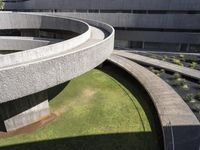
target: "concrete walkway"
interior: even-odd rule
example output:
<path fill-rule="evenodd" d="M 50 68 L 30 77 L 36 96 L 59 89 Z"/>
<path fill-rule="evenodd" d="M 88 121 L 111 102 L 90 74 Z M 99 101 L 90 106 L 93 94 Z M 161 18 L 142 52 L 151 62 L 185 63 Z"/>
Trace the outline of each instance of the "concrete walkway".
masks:
<path fill-rule="evenodd" d="M 115 49 L 114 54 L 130 59 L 142 64 L 146 65 L 150 65 L 156 67 L 165 69 L 169 71 L 176 72 L 177 72 L 183 75 L 199 80 L 200 78 L 200 71 L 192 69 L 185 67 L 170 63 L 166 62 L 161 60 L 155 59 L 148 57 L 136 54 L 127 52 L 125 51 L 120 50 L 116 50 Z"/>
<path fill-rule="evenodd" d="M 148 53 L 163 54 L 168 54 L 181 55 L 185 55 L 196 56 L 200 56 L 200 53 L 196 53 L 186 52 L 180 52 L 166 51 L 160 51 L 162 50 L 157 51 L 153 50 L 139 49 L 140 50 L 136 49 L 124 48 L 125 49 L 121 48 L 116 48 L 116 50 L 121 50 L 122 49 L 127 52 L 134 52 L 138 53 L 136 52 L 143 53 Z"/>
<path fill-rule="evenodd" d="M 136 63 L 132 61 L 122 57 L 116 55 L 112 55 L 109 59 L 109 61 L 117 65 L 125 70 L 129 73 L 141 83 L 152 99 L 152 101 L 157 111 L 160 121 L 163 132 L 165 148 L 165 150 L 199 150 L 200 140 L 200 124 L 196 117 L 187 105 L 179 95 L 166 83 L 160 78 L 147 69 Z"/>

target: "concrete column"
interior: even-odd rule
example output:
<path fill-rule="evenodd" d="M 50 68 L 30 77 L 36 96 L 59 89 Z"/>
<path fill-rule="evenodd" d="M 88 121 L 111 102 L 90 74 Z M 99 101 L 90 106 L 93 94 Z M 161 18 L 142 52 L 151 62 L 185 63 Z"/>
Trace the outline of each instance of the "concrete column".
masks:
<path fill-rule="evenodd" d="M 39 93 L 28 96 L 15 100 L 0 104 L 0 131 L 4 131 L 6 132 L 11 131 L 24 127 L 40 120 L 46 117 L 50 114 L 49 107 L 47 91 L 44 91 Z"/>

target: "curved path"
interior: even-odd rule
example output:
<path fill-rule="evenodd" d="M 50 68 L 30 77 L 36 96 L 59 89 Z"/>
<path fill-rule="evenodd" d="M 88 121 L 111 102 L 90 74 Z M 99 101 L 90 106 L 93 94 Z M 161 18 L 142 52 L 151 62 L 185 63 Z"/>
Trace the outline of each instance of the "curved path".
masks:
<path fill-rule="evenodd" d="M 137 79 L 149 94 L 157 111 L 158 116 L 159 116 L 162 129 L 164 138 L 165 150 L 187 150 L 191 149 L 198 150 L 200 143 L 200 123 L 190 109 L 178 94 L 166 83 L 161 79 L 151 72 L 145 68 L 132 61 L 122 57 L 116 55 L 112 55 L 108 60 L 122 68 L 132 75 L 133 77 Z"/>
<path fill-rule="evenodd" d="M 163 68 L 170 71 L 177 72 L 184 75 L 192 78 L 197 79 L 199 80 L 200 78 L 200 71 L 193 69 L 192 69 L 185 67 L 170 63 L 166 62 L 161 60 L 155 59 L 148 57 L 136 54 L 127 52 L 125 51 L 120 50 L 116 50 L 115 49 L 114 54 L 130 59 L 138 62 L 142 64 L 149 65 L 151 65 L 159 68 Z"/>
<path fill-rule="evenodd" d="M 124 51 L 130 52 L 134 52 L 138 53 L 136 52 L 143 53 L 149 53 L 162 54 L 166 54 L 179 55 L 183 55 L 196 56 L 200 56 L 200 53 L 196 53 L 186 52 L 174 52 L 170 51 L 172 52 L 168 51 L 166 52 L 161 50 L 159 51 L 148 50 L 140 49 L 142 50 L 132 49 L 128 49 Z"/>
<path fill-rule="evenodd" d="M 0 53 L 3 49 L 4 52 L 5 50 L 9 52 L 10 51 L 19 51 L 23 50 L 32 49 L 39 47 L 44 46 L 51 44 L 57 43 L 63 41 L 62 39 L 45 38 L 29 37 L 13 36 L 0 36 Z"/>
<path fill-rule="evenodd" d="M 1 13 L 1 20 L 4 20 L 0 25 L 0 30 L 19 29 L 47 29 L 65 31 L 69 31 L 77 33 L 79 35 L 69 39 L 57 43 L 36 48 L 31 48 L 34 47 L 33 43 L 29 44 L 21 42 L 21 47 L 25 46 L 29 46 L 29 49 L 15 53 L 4 55 L 0 55 L 0 115 L 0 130 L 11 131 L 20 128 L 39 120 L 44 117 L 49 115 L 49 110 L 47 93 L 47 89 L 70 80 L 94 68 L 99 65 L 107 59 L 113 51 L 114 41 L 114 30 L 110 25 L 99 22 L 87 20 L 87 22 L 75 19 L 63 17 L 57 17 L 49 15 L 38 15 L 18 13 L 12 13 L 8 12 L 6 13 Z M 9 40 L 14 40 L 11 37 L 6 39 L 9 44 Z M 24 36 L 21 40 L 25 40 Z M 38 41 L 35 46 L 37 47 Z"/>

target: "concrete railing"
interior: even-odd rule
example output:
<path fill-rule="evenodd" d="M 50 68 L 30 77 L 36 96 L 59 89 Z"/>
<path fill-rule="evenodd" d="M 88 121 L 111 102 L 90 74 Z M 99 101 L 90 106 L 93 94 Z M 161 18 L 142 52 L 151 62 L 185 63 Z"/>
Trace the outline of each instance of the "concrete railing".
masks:
<path fill-rule="evenodd" d="M 80 35 L 71 39 L 58 43 L 54 44 L 25 51 L 14 54 L 10 54 L 5 56 L 1 56 L 0 59 L 1 63 L 0 64 L 0 68 L 15 65 L 29 61 L 37 60 L 41 58 L 51 56 L 62 52 L 75 47 L 82 44 L 87 41 L 90 37 L 91 35 L 91 31 L 90 27 L 87 23 L 73 19 L 66 19 L 65 23 L 65 19 L 61 18 L 55 17 L 36 15 L 19 14 L 13 13 L 1 13 L 1 14 L 5 20 L 5 23 L 0 24 L 0 29 L 41 29 L 39 28 L 46 29 L 68 30 L 70 31 L 77 32 L 82 35 Z M 7 19 L 9 21 L 7 18 L 11 18 L 10 19 L 10 22 L 6 22 Z M 58 28 L 56 28 L 56 24 L 58 24 Z"/>
<path fill-rule="evenodd" d="M 179 95 L 166 83 L 160 78 L 145 68 L 132 61 L 117 55 L 112 55 L 108 60 L 113 63 L 125 70 L 130 74 L 137 80 L 138 80 L 147 92 L 151 98 L 157 112 L 157 114 L 160 120 L 160 124 L 163 132 L 164 146 L 165 150 L 199 150 L 200 144 L 200 123 L 187 105 Z"/>
<path fill-rule="evenodd" d="M 12 131 L 23 127 L 38 121 L 42 118 L 47 117 L 50 113 L 49 109 L 47 91 L 50 88 L 70 80 L 94 68 L 99 65 L 107 59 L 113 51 L 114 43 L 114 29 L 109 25 L 104 23 L 93 21 L 82 21 L 75 19 L 63 17 L 58 17 L 50 15 L 41 15 L 17 13 L 1 13 L 0 22 L 3 21 L 0 25 L 0 30 L 3 29 L 47 29 L 66 30 L 79 33 L 80 35 L 62 42 L 24 51 L 0 56 L 0 130 L 7 131 Z"/>
<path fill-rule="evenodd" d="M 87 31 L 78 37 L 62 42 L 38 48 L 4 56 L 0 56 L 1 65 L 0 74 L 0 98 L 1 102 L 5 102 L 16 99 L 39 92 L 54 86 L 72 79 L 77 76 L 90 70 L 100 64 L 109 57 L 113 50 L 114 38 L 114 29 L 110 26 L 106 24 L 98 22 L 93 21 L 89 21 L 90 24 L 101 28 L 107 31 L 110 34 L 106 38 L 94 44 L 85 46 L 85 47 L 76 49 L 77 43 L 81 41 L 87 41 L 90 36 L 91 29 Z M 17 15 L 21 18 L 21 14 L 13 14 L 13 17 L 19 19 Z M 26 14 L 22 15 L 30 18 L 35 15 Z M 8 16 L 11 18 L 6 20 L 8 21 L 12 18 L 12 12 Z M 37 16 L 36 18 L 45 19 L 46 15 L 41 18 Z M 75 50 L 69 52 L 67 50 L 73 48 Z M 48 23 L 51 23 L 49 19 L 50 17 L 48 16 Z M 53 18 L 59 18 L 54 16 Z M 62 20 L 66 20 L 63 17 Z M 85 22 L 83 25 L 87 25 Z M 68 20 L 72 19 L 66 18 Z M 15 25 L 18 27 L 20 25 Z M 2 25 L 0 27 L 2 30 Z"/>
<path fill-rule="evenodd" d="M 51 44 L 57 43 L 62 41 L 64 40 L 59 39 L 45 38 L 29 37 L 24 37 L 8 36 L 0 36 L 0 52 L 5 50 L 9 52 L 10 51 L 20 51 L 24 50 L 33 49 L 38 47 L 45 46 Z"/>

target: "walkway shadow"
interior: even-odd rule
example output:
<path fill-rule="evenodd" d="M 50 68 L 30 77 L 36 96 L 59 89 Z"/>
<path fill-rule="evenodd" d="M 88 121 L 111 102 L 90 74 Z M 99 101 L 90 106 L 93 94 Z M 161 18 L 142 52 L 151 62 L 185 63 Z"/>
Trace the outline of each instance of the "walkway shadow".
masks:
<path fill-rule="evenodd" d="M 137 133 L 117 133 L 113 134 L 97 135 L 93 135 L 74 137 L 56 139 L 45 141 L 43 141 L 28 143 L 23 144 L 0 147 L 1 150 L 151 150 L 156 150 L 156 146 L 153 144 L 152 137 L 152 133 L 150 132 L 141 132 Z"/>
<path fill-rule="evenodd" d="M 150 123 L 151 128 L 154 134 L 155 138 L 157 137 L 160 142 L 160 145 L 163 145 L 162 140 L 163 142 L 162 131 L 160 125 L 159 119 L 155 108 L 149 95 L 141 84 L 134 78 L 128 73 L 124 70 L 117 66 L 113 64 L 108 61 L 106 61 L 105 63 L 104 61 L 103 67 L 99 68 L 102 71 L 109 75 L 115 79 L 128 89 L 135 97 L 138 101 L 145 111 L 146 115 L 147 116 Z"/>
<path fill-rule="evenodd" d="M 67 82 L 66 82 L 62 84 L 56 86 L 49 89 L 48 90 L 48 100 L 50 101 L 55 97 L 61 92 L 63 91 L 66 86 L 71 82 L 69 81 Z"/>

